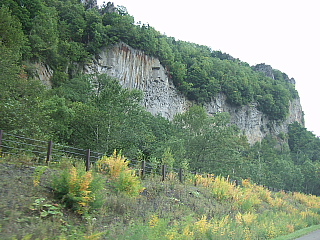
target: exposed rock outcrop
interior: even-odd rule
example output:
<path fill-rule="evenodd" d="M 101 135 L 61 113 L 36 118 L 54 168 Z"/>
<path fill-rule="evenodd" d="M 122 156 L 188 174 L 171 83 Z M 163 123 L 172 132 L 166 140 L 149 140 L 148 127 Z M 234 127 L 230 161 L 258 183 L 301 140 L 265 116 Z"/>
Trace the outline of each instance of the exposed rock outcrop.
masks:
<path fill-rule="evenodd" d="M 259 72 L 263 72 L 266 76 L 271 78 L 274 79 L 275 79 L 274 72 L 273 68 L 269 65 L 263 64 L 265 63 L 260 63 L 262 64 L 258 64 L 253 67 L 254 70 Z M 290 83 L 295 85 L 295 83 L 296 83 L 294 78 L 289 79 L 289 78 L 286 74 L 285 76 L 285 80 L 289 82 Z"/>
<path fill-rule="evenodd" d="M 271 78 L 274 79 L 275 79 L 273 72 L 273 70 L 271 66 L 269 65 L 267 65 L 263 63 L 259 64 L 258 64 L 252 68 L 256 71 L 263 72 L 266 76 Z"/>
<path fill-rule="evenodd" d="M 250 144 L 260 141 L 268 134 L 277 135 L 281 133 L 287 133 L 288 129 L 288 125 L 296 121 L 303 124 L 303 113 L 301 105 L 299 99 L 295 99 L 290 102 L 289 111 L 290 113 L 286 120 L 282 121 L 271 121 L 267 116 L 257 109 L 257 105 L 256 103 L 243 106 L 237 107 L 232 106 L 226 102 L 226 97 L 224 94 L 220 94 L 206 105 L 208 112 L 212 114 L 219 112 L 228 112 L 231 117 L 231 123 L 237 125 L 247 137 Z"/>
<path fill-rule="evenodd" d="M 53 75 L 53 71 L 48 65 L 41 62 L 38 62 L 34 64 L 35 66 L 35 72 L 36 76 L 47 88 L 51 88 L 52 86 L 52 80 L 51 82 Z"/>
<path fill-rule="evenodd" d="M 105 73 L 118 79 L 121 85 L 126 88 L 142 90 L 144 94 L 143 104 L 148 111 L 155 115 L 158 114 L 166 118 L 171 119 L 178 113 L 184 112 L 192 106 L 193 102 L 189 101 L 186 97 L 177 90 L 167 75 L 167 71 L 161 64 L 158 58 L 146 55 L 143 51 L 134 49 L 123 43 L 119 43 L 114 46 L 102 49 L 99 55 L 93 59 L 92 63 L 85 65 L 83 71 L 86 73 Z M 220 93 L 208 103 L 205 106 L 209 114 L 213 115 L 220 112 L 226 112 L 230 113 L 232 123 L 238 126 L 251 144 L 262 140 L 266 135 L 270 134 L 277 135 L 281 133 L 287 133 L 288 129 L 288 125 L 296 121 L 304 125 L 303 111 L 299 99 L 295 99 L 290 102 L 289 116 L 282 122 L 269 120 L 267 116 L 257 109 L 257 104 L 255 103 L 239 107 L 233 106 L 227 103 L 225 94 Z M 46 86 L 50 88 L 51 84 L 50 80 L 53 74 L 53 70 L 47 65 L 40 63 L 36 63 L 36 72 L 39 78 Z M 262 63 L 256 71 L 261 71 L 273 78 L 271 67 Z"/>
<path fill-rule="evenodd" d="M 82 3 L 84 4 L 86 8 L 90 9 L 92 8 L 96 8 L 98 7 L 97 2 L 97 0 L 81 0 L 81 4 Z"/>
<path fill-rule="evenodd" d="M 177 114 L 186 111 L 193 103 L 185 98 L 175 87 L 170 79 L 168 78 L 166 69 L 162 66 L 157 58 L 144 54 L 144 52 L 134 49 L 124 43 L 120 43 L 108 48 L 102 49 L 101 53 L 95 58 L 93 63 L 85 66 L 85 72 L 90 73 L 105 73 L 119 79 L 121 86 L 131 89 L 141 89 L 144 93 L 143 105 L 154 115 L 159 114 L 171 120 Z M 299 99 L 295 99 L 290 102 L 290 113 L 287 119 L 281 122 L 270 121 L 267 116 L 258 110 L 255 104 L 238 107 L 232 106 L 226 102 L 226 96 L 221 93 L 210 102 L 206 106 L 208 113 L 213 114 L 220 112 L 229 112 L 231 116 L 231 122 L 237 125 L 248 138 L 249 142 L 252 143 L 262 140 L 266 135 L 271 134 L 276 135 L 287 132 L 288 124 L 297 121 L 303 125 L 303 114 Z M 272 74 L 272 67 L 267 73 Z"/>
<path fill-rule="evenodd" d="M 92 64 L 85 66 L 85 72 L 90 73 L 105 73 L 118 79 L 123 87 L 131 89 L 138 89 L 143 91 L 144 95 L 143 105 L 145 106 L 148 111 L 155 115 L 158 114 L 169 119 L 173 118 L 175 114 L 186 111 L 191 106 L 191 102 L 186 99 L 180 92 L 178 92 L 172 82 L 168 78 L 166 74 L 167 72 L 158 59 L 151 56 L 145 55 L 142 51 L 136 50 L 123 43 L 119 43 L 112 47 L 103 49 L 99 55 Z"/>

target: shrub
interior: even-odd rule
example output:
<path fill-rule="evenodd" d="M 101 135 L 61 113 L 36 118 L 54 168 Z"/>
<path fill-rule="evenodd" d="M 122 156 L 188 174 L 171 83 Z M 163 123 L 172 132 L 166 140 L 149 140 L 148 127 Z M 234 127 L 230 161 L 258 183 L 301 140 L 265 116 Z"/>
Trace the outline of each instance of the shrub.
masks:
<path fill-rule="evenodd" d="M 97 167 L 98 171 L 105 174 L 109 176 L 111 181 L 111 185 L 119 192 L 123 192 L 131 196 L 136 196 L 145 189 L 141 186 L 141 182 L 138 176 L 136 176 L 135 171 L 129 168 L 127 159 L 123 156 L 115 151 L 110 157 L 105 156 L 100 159 L 97 163 Z"/>
<path fill-rule="evenodd" d="M 102 203 L 102 196 L 101 192 L 103 188 L 103 184 L 101 180 L 98 175 L 91 171 L 85 171 L 85 167 L 84 164 L 75 166 L 71 166 L 67 168 L 60 174 L 56 175 L 53 181 L 53 187 L 56 192 L 56 196 L 60 199 L 65 203 L 67 207 L 74 209 L 77 213 L 82 214 L 88 213 L 90 210 L 101 207 Z"/>
<path fill-rule="evenodd" d="M 215 197 L 220 200 L 235 199 L 237 198 L 238 190 L 235 185 L 235 183 L 230 182 L 228 178 L 225 178 L 221 176 L 217 176 L 215 179 L 214 183 L 213 181 L 212 189 L 214 197 Z"/>
<path fill-rule="evenodd" d="M 222 176 L 218 176 L 210 175 L 210 174 L 205 177 L 197 174 L 195 177 L 195 184 L 197 185 L 206 187 L 212 189 L 212 193 L 213 197 L 219 200 L 224 200 L 231 199 L 236 200 L 238 197 L 239 191 L 238 189 L 233 182 L 229 181 L 229 179 Z"/>

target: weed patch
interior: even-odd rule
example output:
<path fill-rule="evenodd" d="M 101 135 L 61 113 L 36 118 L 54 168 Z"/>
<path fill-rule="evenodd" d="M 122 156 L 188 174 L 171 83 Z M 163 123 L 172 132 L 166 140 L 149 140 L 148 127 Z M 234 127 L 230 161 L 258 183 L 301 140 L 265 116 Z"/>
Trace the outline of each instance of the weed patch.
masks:
<path fill-rule="evenodd" d="M 92 171 L 86 171 L 84 164 L 79 164 L 76 166 L 71 166 L 67 168 L 60 174 L 56 175 L 53 182 L 53 188 L 54 188 L 56 197 L 66 204 L 67 207 L 75 210 L 78 214 L 82 215 L 100 207 L 102 203 L 101 201 L 102 191 L 104 186 L 100 177 Z"/>
<path fill-rule="evenodd" d="M 8 164 L 2 164 L 1 173 L 0 192 L 2 197 L 0 201 L 0 239 L 109 239 L 214 239 L 220 240 L 271 239 L 320 223 L 320 197 L 296 193 L 272 192 L 245 179 L 242 186 L 237 186 L 226 178 L 215 176 L 192 176 L 183 183 L 179 182 L 174 174 L 169 174 L 165 181 L 160 181 L 160 176 L 154 175 L 146 176 L 142 182 L 133 174 L 133 170 L 129 168 L 126 160 L 123 156 L 115 154 L 110 157 L 104 157 L 97 167 L 97 172 L 93 171 L 86 172 L 83 164 L 76 161 L 65 161 L 52 167 L 38 167 Z M 127 178 L 121 178 L 122 174 Z"/>

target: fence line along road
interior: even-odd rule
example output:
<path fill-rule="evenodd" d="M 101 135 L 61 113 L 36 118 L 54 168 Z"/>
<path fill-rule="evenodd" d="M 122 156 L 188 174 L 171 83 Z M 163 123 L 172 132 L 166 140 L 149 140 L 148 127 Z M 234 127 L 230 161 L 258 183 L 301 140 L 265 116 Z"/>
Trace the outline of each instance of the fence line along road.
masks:
<path fill-rule="evenodd" d="M 52 140 L 46 141 L 29 138 L 24 136 L 20 136 L 15 134 L 9 133 L 3 130 L 0 130 L 0 155 L 11 154 L 18 155 L 22 155 L 22 151 L 28 154 L 32 154 L 36 157 L 40 159 L 44 159 L 47 164 L 51 161 L 58 161 L 63 156 L 71 156 L 77 158 L 86 160 L 86 169 L 89 170 L 91 164 L 95 162 L 105 154 L 97 152 L 88 149 L 84 149 L 73 147 L 68 146 L 53 142 Z"/>
<path fill-rule="evenodd" d="M 73 157 L 85 160 L 86 171 L 89 171 L 91 166 L 105 154 L 93 151 L 89 149 L 84 149 L 63 145 L 58 143 L 54 143 L 52 140 L 46 141 L 34 139 L 9 133 L 3 130 L 0 130 L 0 156 L 8 154 L 22 155 L 22 152 L 31 153 L 40 159 L 44 159 L 47 164 L 52 161 L 59 161 L 60 158 L 64 156 L 73 156 Z M 168 166 L 164 165 L 154 166 L 144 160 L 142 161 L 137 161 L 133 160 L 132 162 L 137 166 L 141 164 L 138 168 L 139 174 L 142 179 L 144 178 L 147 173 L 151 173 L 156 170 L 161 175 L 161 179 L 163 182 L 167 178 L 168 172 Z M 180 182 L 184 182 L 185 176 L 185 171 L 182 167 L 178 169 L 173 169 L 178 176 Z M 276 192 L 283 191 L 289 193 L 289 191 L 282 190 L 262 185 L 266 188 L 271 191 Z M 231 180 L 228 181 L 233 182 L 237 185 L 243 185 L 238 180 Z M 196 175 L 203 175 L 196 172 L 190 172 L 191 174 Z M 196 178 L 193 185 L 197 185 Z"/>
<path fill-rule="evenodd" d="M 94 163 L 104 155 L 103 153 L 96 152 L 89 149 L 84 149 L 73 147 L 68 146 L 57 143 L 55 143 L 51 140 L 47 141 L 39 140 L 6 132 L 6 131 L 0 129 L 0 156 L 7 154 L 22 155 L 22 153 L 26 153 L 35 155 L 38 159 L 44 159 L 47 164 L 53 161 L 58 161 L 63 156 L 72 156 L 76 158 L 83 159 L 85 160 L 86 170 L 90 170 L 90 166 Z M 131 161 L 137 166 L 141 162 L 140 168 L 138 169 L 140 177 L 143 179 L 147 173 L 151 173 L 155 169 L 154 166 L 149 165 L 146 161 L 135 161 Z M 168 170 L 166 165 L 161 165 L 161 178 L 164 182 L 168 174 Z M 184 171 L 181 167 L 178 171 L 179 179 L 182 183 L 184 180 Z"/>

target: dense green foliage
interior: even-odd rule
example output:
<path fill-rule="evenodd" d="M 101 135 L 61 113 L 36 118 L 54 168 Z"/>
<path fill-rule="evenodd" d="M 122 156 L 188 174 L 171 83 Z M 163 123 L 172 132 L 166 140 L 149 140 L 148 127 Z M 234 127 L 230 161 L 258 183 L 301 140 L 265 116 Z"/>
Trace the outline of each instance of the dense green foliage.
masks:
<path fill-rule="evenodd" d="M 277 70 L 274 70 L 275 80 L 253 70 L 245 63 L 219 51 L 213 51 L 208 47 L 182 41 L 177 41 L 173 38 L 161 34 L 152 27 L 144 24 L 134 24 L 134 18 L 127 13 L 124 7 L 116 9 L 109 4 L 103 6 L 99 9 L 95 8 L 87 8 L 76 0 L 60 1 L 47 1 L 43 0 L 31 1 L 2 0 L 2 4 L 10 8 L 12 14 L 20 20 L 22 29 L 27 39 L 21 46 L 23 49 L 24 59 L 41 60 L 50 65 L 55 70 L 54 84 L 59 85 L 72 76 L 75 70 L 74 62 L 87 62 L 91 55 L 97 53 L 102 46 L 109 45 L 121 41 L 125 42 L 135 48 L 140 49 L 151 55 L 157 56 L 166 67 L 175 84 L 189 99 L 194 100 L 201 104 L 208 101 L 219 92 L 225 93 L 230 104 L 237 105 L 242 105 L 258 101 L 260 110 L 265 113 L 273 120 L 282 120 L 288 115 L 289 100 L 298 96 L 293 85 L 288 82 L 285 74 Z"/>
<path fill-rule="evenodd" d="M 246 154 L 247 160 L 247 171 L 246 175 L 251 177 L 255 182 L 259 182 L 269 186 L 273 186 L 280 189 L 289 189 L 293 191 L 302 191 L 307 193 L 320 194 L 319 181 L 319 175 L 320 163 L 319 159 L 320 147 L 320 139 L 296 122 L 296 123 L 290 125 L 287 139 L 289 144 L 279 144 L 275 138 L 269 137 L 265 139 L 260 143 L 256 143 Z"/>
<path fill-rule="evenodd" d="M 172 168 L 181 166 L 190 170 L 226 175 L 236 179 L 250 177 L 256 182 L 274 187 L 320 194 L 318 172 L 320 165 L 320 140 L 298 124 L 291 125 L 288 136 L 284 136 L 281 144 L 271 137 L 250 147 L 235 127 L 229 124 L 229 115 L 224 113 L 209 117 L 201 105 L 220 92 L 225 93 L 230 104 L 237 106 L 257 102 L 260 110 L 268 115 L 271 120 L 282 120 L 288 115 L 289 100 L 297 97 L 297 92 L 284 73 L 274 69 L 275 79 L 267 77 L 262 73 L 256 72 L 247 64 L 228 55 L 197 44 L 179 41 L 161 34 L 150 26 L 134 24 L 134 18 L 127 13 L 124 7 L 112 12 L 106 5 L 99 9 L 86 7 L 75 0 L 23 0 L 0 0 L 0 113 L 0 129 L 20 134 L 54 141 L 110 154 L 116 149 L 122 149 L 123 154 L 130 159 L 144 159 L 152 163 L 166 163 Z M 105 75 L 85 75 L 77 73 L 77 69 L 102 47 L 119 41 L 123 41 L 136 48 L 158 57 L 166 67 L 176 86 L 190 99 L 194 100 L 198 103 L 187 112 L 176 116 L 172 122 L 158 116 L 153 116 L 140 105 L 142 92 L 123 89 L 117 81 Z M 47 89 L 34 79 L 32 63 L 40 61 L 46 63 L 54 70 L 53 89 Z"/>

